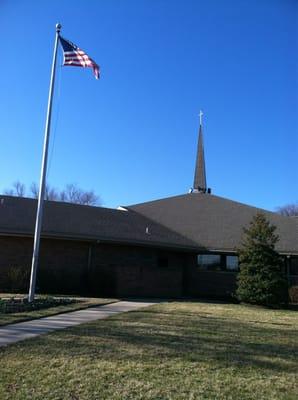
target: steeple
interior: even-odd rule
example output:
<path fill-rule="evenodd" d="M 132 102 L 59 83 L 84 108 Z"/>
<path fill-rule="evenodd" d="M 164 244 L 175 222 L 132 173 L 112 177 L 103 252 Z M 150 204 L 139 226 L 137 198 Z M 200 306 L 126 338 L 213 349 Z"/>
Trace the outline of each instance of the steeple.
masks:
<path fill-rule="evenodd" d="M 195 192 L 206 193 L 206 192 L 210 193 L 210 189 L 207 190 L 206 173 L 205 164 L 204 147 L 203 142 L 203 138 L 202 119 L 203 113 L 200 109 L 200 111 L 199 115 L 200 119 L 199 133 L 198 142 L 197 153 L 195 170 L 194 183 L 191 192 Z"/>

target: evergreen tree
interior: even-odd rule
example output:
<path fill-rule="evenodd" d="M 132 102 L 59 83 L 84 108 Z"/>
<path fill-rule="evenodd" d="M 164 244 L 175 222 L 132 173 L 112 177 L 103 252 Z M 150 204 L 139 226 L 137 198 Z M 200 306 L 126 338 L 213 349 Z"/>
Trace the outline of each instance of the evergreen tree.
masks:
<path fill-rule="evenodd" d="M 240 271 L 237 280 L 237 289 L 236 293 L 238 300 L 248 303 L 271 306 L 286 304 L 288 300 L 288 284 L 287 279 L 283 271 L 283 263 L 281 258 L 275 250 L 275 246 L 279 239 L 278 235 L 275 233 L 276 227 L 270 224 L 263 213 L 258 213 L 251 222 L 248 228 L 244 228 L 244 237 L 241 248 L 239 250 Z"/>

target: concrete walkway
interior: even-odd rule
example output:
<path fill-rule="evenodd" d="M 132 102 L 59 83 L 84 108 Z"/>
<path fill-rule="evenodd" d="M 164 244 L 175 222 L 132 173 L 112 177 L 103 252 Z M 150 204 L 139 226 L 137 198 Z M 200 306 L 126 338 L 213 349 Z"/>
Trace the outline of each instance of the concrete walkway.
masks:
<path fill-rule="evenodd" d="M 59 314 L 54 316 L 46 317 L 34 320 L 7 325 L 3 327 L 0 327 L 0 347 L 5 346 L 20 341 L 31 338 L 54 331 L 59 329 L 63 329 L 99 319 L 103 319 L 119 313 L 135 310 L 155 304 L 157 302 L 131 301 L 120 301 L 115 303 L 93 307 L 82 310 Z"/>

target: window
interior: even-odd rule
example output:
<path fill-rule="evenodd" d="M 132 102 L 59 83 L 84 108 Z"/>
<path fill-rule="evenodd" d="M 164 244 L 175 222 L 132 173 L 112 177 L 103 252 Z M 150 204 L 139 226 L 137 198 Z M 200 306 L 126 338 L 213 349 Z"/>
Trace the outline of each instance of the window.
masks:
<path fill-rule="evenodd" d="M 226 271 L 235 272 L 239 270 L 239 265 L 238 256 L 233 255 L 213 254 L 201 254 L 197 256 L 197 263 L 200 268 L 205 270 L 216 271 Z"/>
<path fill-rule="evenodd" d="M 201 254 L 203 255 L 198 255 L 197 261 L 200 268 L 207 270 L 219 270 L 223 269 L 222 257 L 221 255 L 213 254 Z"/>
<path fill-rule="evenodd" d="M 166 257 L 159 257 L 157 261 L 157 264 L 159 268 L 169 267 L 168 266 L 168 258 Z"/>
<path fill-rule="evenodd" d="M 239 269 L 239 265 L 238 256 L 235 256 L 229 255 L 227 256 L 226 257 L 226 269 L 230 271 L 238 271 Z"/>
<path fill-rule="evenodd" d="M 291 258 L 290 259 L 290 263 L 289 274 L 292 275 L 298 275 L 298 257 L 293 257 Z"/>

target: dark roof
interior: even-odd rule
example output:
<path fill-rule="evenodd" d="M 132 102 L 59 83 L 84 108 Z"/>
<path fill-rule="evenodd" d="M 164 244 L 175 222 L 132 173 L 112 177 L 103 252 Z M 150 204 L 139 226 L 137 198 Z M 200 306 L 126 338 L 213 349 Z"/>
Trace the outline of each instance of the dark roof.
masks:
<path fill-rule="evenodd" d="M 228 251 L 235 250 L 240 244 L 244 226 L 247 226 L 257 212 L 263 212 L 270 221 L 272 223 L 277 226 L 277 233 L 281 236 L 276 249 L 281 252 L 298 254 L 298 225 L 296 219 L 282 216 L 278 214 L 246 205 L 210 194 L 196 193 L 191 193 L 130 206 L 126 209 L 133 210 L 162 225 L 173 231 L 177 232 L 195 243 L 198 247 L 202 247 L 210 249 Z"/>
<path fill-rule="evenodd" d="M 277 247 L 280 252 L 298 254 L 298 219 L 281 216 L 278 214 L 259 209 L 209 194 L 193 193 L 125 207 L 129 211 L 78 205 L 67 203 L 46 201 L 45 205 L 42 232 L 43 237 L 53 237 L 84 240 L 95 240 L 126 244 L 135 244 L 191 250 L 197 249 L 224 251 L 235 251 L 240 244 L 243 227 L 248 225 L 254 215 L 260 211 L 264 212 L 269 220 L 276 226 L 280 239 Z M 0 196 L 0 234 L 23 235 L 33 236 L 35 222 L 37 201 L 33 199 L 4 196 Z M 147 226 L 149 233 L 145 233 Z"/>
<path fill-rule="evenodd" d="M 191 241 L 178 234 L 143 216 L 132 211 L 119 210 L 100 207 L 85 206 L 61 202 L 45 201 L 42 231 L 42 236 L 65 237 L 63 238 L 89 240 L 110 241 L 120 243 L 130 243 L 150 245 L 156 245 L 168 247 L 192 247 Z M 6 196 L 0 196 L 0 234 L 33 235 L 36 215 L 37 201 L 34 199 Z M 147 226 L 149 234 L 146 231 Z"/>

